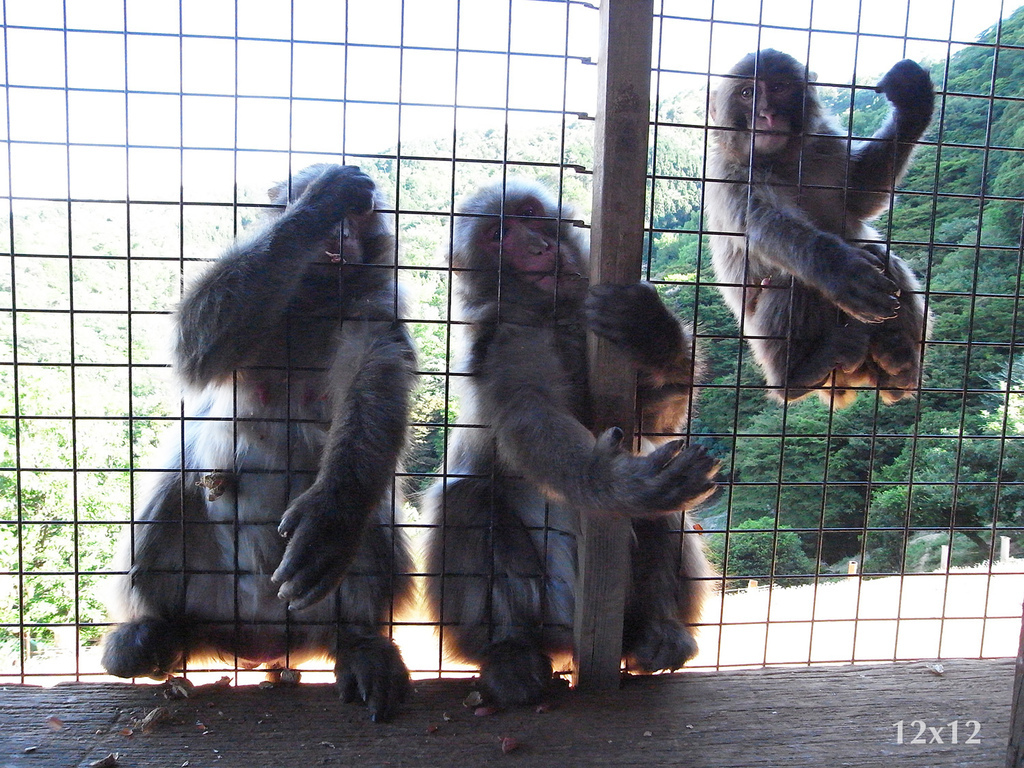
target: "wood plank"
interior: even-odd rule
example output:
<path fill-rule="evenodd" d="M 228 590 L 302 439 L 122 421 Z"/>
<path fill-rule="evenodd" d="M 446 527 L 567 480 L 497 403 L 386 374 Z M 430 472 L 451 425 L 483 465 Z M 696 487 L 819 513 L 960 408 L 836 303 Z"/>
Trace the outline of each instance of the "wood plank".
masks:
<path fill-rule="evenodd" d="M 1007 768 L 1024 768 L 1024 618 L 1022 624 L 1018 653 L 1016 660 L 1011 713 L 1011 720 L 1006 761 Z"/>
<path fill-rule="evenodd" d="M 484 717 L 461 705 L 472 684 L 466 680 L 422 680 L 399 718 L 388 724 L 369 723 L 361 706 L 339 702 L 329 684 L 270 689 L 201 687 L 187 700 L 166 700 L 157 685 L 75 683 L 49 688 L 8 686 L 0 690 L 0 764 L 6 768 L 87 766 L 111 753 L 120 754 L 120 765 L 134 768 L 308 766 L 480 767 L 495 766 L 686 766 L 690 768 L 808 768 L 815 766 L 930 768 L 1001 768 L 1006 754 L 1014 660 L 944 660 L 942 675 L 923 662 L 861 666 L 781 668 L 724 672 L 687 672 L 627 680 L 620 691 L 587 693 L 565 690 L 546 713 L 525 706 Z M 137 721 L 161 705 L 169 714 L 146 734 L 137 731 Z M 923 744 L 912 744 L 914 719 L 940 730 L 941 745 L 926 730 Z M 520 746 L 511 754 L 502 753 L 501 737 L 514 737 Z M 978 744 L 967 744 L 971 720 L 979 722 Z M 897 743 L 896 722 L 904 720 L 904 744 Z M 952 744 L 950 722 L 958 722 L 958 743 Z"/>
<path fill-rule="evenodd" d="M 653 0 L 605 0 L 601 5 L 598 101 L 595 142 L 594 196 L 591 242 L 591 284 L 636 282 L 641 276 L 649 123 Z M 622 643 L 622 622 L 629 570 L 629 545 L 630 525 L 627 518 L 586 518 L 581 521 L 576 594 L 574 684 L 584 690 L 609 690 L 618 686 Z M 590 335 L 590 371 L 596 431 L 619 426 L 631 443 L 635 414 L 635 377 L 628 362 L 617 348 Z"/>

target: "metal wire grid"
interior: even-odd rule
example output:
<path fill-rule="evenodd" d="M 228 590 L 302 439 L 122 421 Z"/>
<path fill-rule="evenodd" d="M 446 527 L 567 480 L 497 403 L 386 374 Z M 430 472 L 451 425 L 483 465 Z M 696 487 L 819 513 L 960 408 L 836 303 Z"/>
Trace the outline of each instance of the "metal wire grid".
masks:
<path fill-rule="evenodd" d="M 1013 457 L 1022 432 L 1012 409 L 1020 397 L 1020 241 L 992 244 L 983 235 L 983 212 L 990 201 L 1019 205 L 1019 192 L 947 191 L 943 153 L 977 152 L 984 162 L 1019 155 L 1020 143 L 993 142 L 994 115 L 1022 100 L 999 79 L 998 61 L 1020 55 L 1017 40 L 958 38 L 965 3 L 951 3 L 944 37 L 914 31 L 923 6 L 911 2 L 899 27 L 874 28 L 875 5 L 862 3 L 852 26 L 822 26 L 811 1 L 804 26 L 780 17 L 780 6 L 767 0 L 701 8 L 664 2 L 657 16 L 647 277 L 696 328 L 697 344 L 710 359 L 690 434 L 723 457 L 730 481 L 703 515 L 704 534 L 719 559 L 721 597 L 706 610 L 698 665 L 722 666 L 1004 654 L 990 627 L 1019 626 L 1020 565 L 1000 560 L 1000 537 L 1021 535 Z M 114 540 L 130 519 L 137 475 L 146 471 L 148 447 L 181 418 L 161 343 L 182 284 L 256 217 L 265 187 L 315 159 L 363 164 L 396 203 L 402 277 L 438 299 L 417 304 L 409 321 L 421 344 L 421 385 L 405 482 L 419 489 L 439 475 L 450 413 L 450 274 L 439 262 L 454 199 L 486 178 L 516 173 L 545 177 L 586 212 L 590 178 L 585 148 L 592 112 L 595 8 L 583 3 L 527 0 L 504 5 L 501 17 L 473 3 L 434 4 L 429 26 L 411 3 L 378 4 L 371 24 L 354 6 L 324 20 L 303 2 L 268 7 L 261 16 L 239 4 L 169 4 L 111 3 L 85 15 L 82 7 L 6 2 L 5 35 L 9 271 L 2 315 L 9 347 L 1 364 L 5 449 L 0 581 L 14 608 L 0 620 L 5 678 L 34 681 L 99 675 L 93 645 L 104 629 L 102 588 Z M 883 230 L 897 253 L 913 250 L 933 313 L 966 307 L 966 339 L 930 337 L 928 347 L 963 351 L 962 385 L 929 383 L 898 425 L 875 400 L 859 423 L 828 413 L 806 427 L 804 406 L 769 405 L 736 330 L 713 322 L 717 292 L 704 247 L 700 204 L 708 88 L 744 51 L 772 45 L 815 63 L 826 59 L 823 41 L 845 40 L 849 74 L 819 81 L 846 91 L 850 109 L 891 62 L 905 55 L 948 62 L 961 50 L 991 51 L 993 63 L 986 93 L 963 92 L 937 81 L 940 108 L 916 164 L 932 169 L 928 184 L 905 190 Z M 938 232 L 948 200 L 975 204 L 974 276 L 965 291 L 937 287 L 939 256 L 962 246 Z M 988 559 L 969 574 L 912 567 L 907 556 L 912 537 L 926 529 L 945 537 L 955 553 L 964 533 L 987 539 Z M 430 617 L 396 616 L 396 636 L 419 673 L 453 672 L 432 645 Z M 947 140 L 949 107 L 979 101 L 989 108 L 980 143 Z M 913 493 L 950 489 L 948 525 L 915 525 Z M 979 388 L 971 357 L 988 348 L 1006 352 L 1005 385 Z M 909 487 L 902 521 L 876 525 L 869 511 L 873 493 Z M 968 397 L 1002 398 L 1001 428 L 972 434 Z M 999 445 L 989 481 L 960 477 L 961 459 L 982 443 Z M 906 237 L 900 227 L 901 207 L 917 198 L 932 212 L 927 238 Z M 920 419 L 951 396 L 962 400 L 954 433 L 925 430 Z M 986 524 L 961 525 L 957 505 L 980 490 L 996 512 Z M 918 479 L 936 445 L 951 446 L 956 468 L 948 480 Z M 985 290 L 981 280 L 995 255 L 1017 266 L 1004 290 Z M 906 481 L 882 479 L 881 464 L 897 447 L 909 446 Z M 754 568 L 736 554 L 744 540 L 768 542 L 769 564 Z M 896 540 L 899 565 L 870 568 L 876 540 Z M 977 308 L 988 301 L 1008 306 L 1009 326 L 983 326 Z M 515 68 L 533 66 L 534 83 L 559 80 L 555 100 L 529 91 Z M 685 275 L 664 254 L 671 243 L 687 243 L 696 260 Z M 915 610 L 922 586 L 938 579 L 940 608 Z M 527 141 L 537 124 L 554 128 L 555 146 L 537 151 Z M 810 497 L 815 523 L 790 524 L 787 508 Z M 770 524 L 739 528 L 752 521 L 749 498 L 768 499 Z M 794 537 L 811 564 L 802 568 L 779 562 Z M 744 450 L 757 443 L 768 462 L 754 480 Z M 494 64 L 500 85 L 480 92 L 472 76 Z M 844 476 L 835 466 L 851 443 L 861 464 Z M 851 489 L 861 501 L 837 525 L 832 500 L 848 505 Z M 561 48 L 537 42 L 542 25 L 554 25 Z M 1015 9 L 996 3 L 985 9 L 994 24 Z M 951 600 L 969 579 L 969 609 Z M 807 445 L 818 446 L 811 463 L 793 464 Z M 330 125 L 329 139 L 308 132 L 315 123 Z M 284 66 L 286 86 L 266 75 Z M 424 91 L 432 76 L 449 87 Z M 854 578 L 835 568 L 857 562 Z M 415 534 L 420 523 L 413 509 L 407 526 Z M 443 119 L 445 130 L 421 130 Z M 266 137 L 251 129 L 270 123 Z M 84 66 L 94 56 L 107 66 Z"/>
<path fill-rule="evenodd" d="M 663 14 L 660 52 L 673 63 L 658 66 L 659 80 L 671 83 L 664 91 L 671 94 L 685 82 L 705 83 L 707 73 L 722 74 L 739 55 L 734 49 L 723 55 L 725 28 L 742 28 L 749 44 L 739 51 L 776 47 L 834 73 L 839 66 L 830 60 L 849 62 L 849 77 L 818 78 L 821 89 L 842 88 L 851 138 L 871 135 L 853 112 L 885 68 L 872 53 L 885 50 L 891 63 L 903 57 L 946 63 L 940 70 L 938 114 L 917 162 L 925 165 L 924 184 L 900 188 L 901 206 L 911 201 L 930 209 L 931 223 L 925 237 L 909 238 L 900 227 L 900 208 L 879 227 L 896 253 L 917 252 L 916 267 L 925 279 L 924 298 L 937 315 L 950 307 L 943 298 L 969 298 L 970 307 L 966 342 L 930 330 L 924 387 L 911 416 L 897 427 L 876 399 L 857 430 L 838 414 L 823 412 L 812 429 L 796 422 L 807 414 L 806 406 L 784 407 L 770 430 L 753 424 L 744 409 L 764 385 L 751 370 L 746 352 L 733 335 L 704 334 L 710 347 L 727 342 L 733 359 L 728 374 L 704 383 L 702 408 L 717 390 L 732 395 L 731 429 L 709 431 L 709 439 L 730 443 L 732 481 L 726 492 L 729 524 L 722 524 L 726 593 L 730 575 L 782 585 L 812 581 L 814 595 L 795 613 L 787 592 L 768 588 L 760 600 L 746 600 L 746 616 L 735 615 L 751 629 L 759 621 L 763 644 L 754 643 L 748 654 L 733 655 L 732 663 L 879 660 L 928 656 L 992 654 L 995 643 L 987 644 L 985 627 L 1003 626 L 1011 642 L 1017 623 L 1019 592 L 1008 579 L 990 578 L 1011 537 L 1020 529 L 1004 511 L 972 527 L 961 521 L 958 506 L 968 507 L 964 497 L 982 487 L 989 492 L 989 514 L 1012 494 L 1020 479 L 1004 461 L 1019 446 L 1015 431 L 1004 418 L 994 433 L 970 434 L 967 404 L 954 409 L 956 430 L 940 432 L 921 426 L 921 415 L 948 396 L 994 395 L 1014 399 L 1013 368 L 1019 369 L 1020 237 L 1015 231 L 1006 242 L 993 244 L 991 232 L 983 238 L 981 213 L 986 202 L 1014 200 L 1019 189 L 1002 198 L 982 185 L 970 195 L 950 191 L 942 156 L 970 146 L 984 156 L 982 179 L 987 179 L 990 157 L 1019 151 L 1018 145 L 992 142 L 993 114 L 1016 103 L 1018 94 L 1000 81 L 1000 60 L 1015 56 L 1017 39 L 996 25 L 980 40 L 972 41 L 971 50 L 989 55 L 987 88 L 963 93 L 949 81 L 967 38 L 957 36 L 957 18 L 966 12 L 955 5 L 938 11 L 938 20 L 947 22 L 946 30 L 922 31 L 921 8 L 907 5 L 898 24 L 867 29 L 879 7 L 860 3 L 850 25 L 798 26 L 771 22 L 781 14 L 781 7 L 765 2 L 747 11 L 746 17 L 723 15 L 718 26 L 704 32 L 711 42 L 688 56 L 667 44 L 665 31 L 701 30 L 701 18 L 683 11 Z M 947 527 L 935 529 L 949 539 L 937 565 L 943 585 L 941 604 L 925 609 L 914 605 L 927 579 L 935 580 L 932 570 L 910 562 L 911 539 L 928 527 L 916 520 L 915 492 L 940 485 L 952 490 Z M 969 199 L 978 204 L 975 237 L 965 244 L 974 251 L 974 278 L 965 291 L 943 291 L 929 278 L 942 270 L 935 251 L 955 245 L 936 232 L 944 201 Z M 974 585 L 978 589 L 969 608 L 952 605 L 948 547 L 960 533 L 988 536 Z M 699 239 L 704 230 L 695 215 L 690 226 L 658 230 L 653 217 L 659 188 L 671 198 L 674 184 L 700 185 L 703 168 L 687 173 L 660 173 L 655 153 L 653 181 L 652 244 L 663 234 Z M 949 138 L 948 120 L 956 127 L 956 108 L 974 99 L 985 104 L 989 116 L 983 140 L 965 144 Z M 734 542 L 747 537 L 769 537 L 773 563 L 755 575 L 730 565 Z M 971 367 L 972 351 L 986 346 L 1004 352 L 1005 379 L 990 389 L 968 383 L 979 376 Z M 942 347 L 964 349 L 963 383 L 943 388 L 926 370 Z M 998 446 L 985 482 L 960 476 L 966 443 L 985 439 Z M 974 332 L 976 303 L 981 297 L 1009 303 L 1004 332 L 983 338 Z M 940 481 L 920 481 L 930 440 L 955 446 L 955 474 Z M 871 506 L 874 493 L 910 486 L 901 520 L 889 525 L 873 522 Z M 698 328 L 709 326 L 701 291 L 715 282 L 703 243 L 698 242 L 693 321 Z M 679 118 L 677 105 L 669 104 L 669 116 L 656 119 L 654 131 L 701 134 L 707 124 L 701 111 Z M 1000 291 L 982 295 L 977 280 L 985 253 L 1007 259 L 1008 272 Z M 889 443 L 906 440 L 910 446 L 909 469 L 900 480 L 887 479 L 878 469 Z M 777 445 L 777 456 L 755 481 L 741 477 L 755 467 L 742 457 L 741 443 L 757 441 Z M 786 536 L 799 535 L 806 550 L 822 558 L 808 569 L 778 567 Z M 844 444 L 864 440 L 863 464 L 856 480 L 846 480 L 829 465 L 840 459 Z M 862 499 L 852 526 L 837 525 L 829 519 L 844 487 L 857 490 Z M 787 506 L 797 506 L 801 491 L 819 498 L 816 524 L 787 524 Z M 760 493 L 774 499 L 760 523 L 737 532 L 743 517 L 751 517 L 749 497 Z M 824 444 L 812 472 L 789 456 L 793 446 L 817 441 Z M 823 561 L 831 539 L 853 536 L 860 542 L 829 569 Z M 883 536 L 897 541 L 897 565 L 881 566 L 869 556 Z M 850 572 L 863 574 L 843 594 L 835 581 L 845 558 Z M 718 662 L 730 653 L 721 644 L 735 628 L 723 603 Z M 854 600 L 846 617 L 829 602 Z M 992 7 L 993 18 L 1010 17 L 1014 8 Z M 866 577 L 896 575 L 896 584 Z M 817 18 L 813 2 L 806 7 L 808 19 Z M 997 597 L 1006 598 L 1002 609 L 993 609 Z M 716 49 L 715 34 L 724 40 Z M 885 598 L 886 584 L 894 593 Z"/>

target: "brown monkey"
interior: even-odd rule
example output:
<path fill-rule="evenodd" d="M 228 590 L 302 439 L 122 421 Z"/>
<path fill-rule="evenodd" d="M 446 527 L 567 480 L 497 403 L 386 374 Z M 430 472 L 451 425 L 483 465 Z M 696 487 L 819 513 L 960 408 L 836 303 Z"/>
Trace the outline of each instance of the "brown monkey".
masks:
<path fill-rule="evenodd" d="M 897 402 L 918 388 L 926 315 L 918 282 L 906 263 L 888 252 L 878 233 L 866 223 L 889 207 L 894 187 L 906 170 L 914 144 L 929 124 L 935 97 L 928 73 L 910 59 L 897 63 L 876 86 L 893 104 L 888 121 L 869 139 L 852 144 L 822 111 L 805 67 L 787 54 L 768 49 L 741 59 L 711 99 L 712 138 L 708 170 L 707 203 L 714 265 L 724 296 L 742 328 L 776 398 L 795 401 L 816 390 L 823 401 L 841 409 L 856 399 L 855 387 L 876 387 L 885 403 Z"/>
<path fill-rule="evenodd" d="M 510 180 L 478 191 L 462 204 L 454 223 L 452 261 L 467 328 L 466 389 L 447 460 L 447 480 L 432 487 L 425 508 L 433 525 L 428 544 L 429 597 L 440 619 L 446 651 L 480 665 L 480 683 L 487 700 L 498 705 L 533 702 L 543 694 L 552 676 L 552 655 L 571 652 L 578 522 L 579 514 L 625 514 L 633 517 L 633 573 L 625 623 L 624 654 L 634 666 L 646 671 L 678 668 L 697 651 L 689 625 L 697 621 L 711 572 L 697 535 L 679 510 L 710 495 L 717 463 L 701 449 L 656 436 L 678 431 L 688 412 L 694 370 L 691 335 L 669 312 L 650 285 L 600 286 L 588 291 L 588 250 L 579 230 L 571 225 L 547 189 L 536 183 Z M 622 432 L 613 428 L 595 439 L 591 432 L 587 385 L 586 332 L 588 328 L 622 346 L 638 372 L 641 433 L 663 444 L 647 456 L 636 455 L 621 446 Z"/>
<path fill-rule="evenodd" d="M 288 206 L 255 236 L 230 248 L 185 295 L 176 318 L 175 368 L 185 388 L 185 419 L 139 508 L 123 555 L 128 574 L 122 579 L 116 614 L 121 622 L 106 639 L 103 664 L 110 673 L 123 677 L 164 676 L 184 662 L 223 657 L 247 666 L 296 664 L 313 657 L 334 658 L 341 695 L 364 699 L 374 720 L 391 718 L 405 694 L 410 679 L 396 647 L 380 631 L 395 600 L 403 596 L 410 564 L 405 541 L 394 528 L 392 485 L 405 434 L 414 363 L 413 347 L 398 317 L 394 240 L 387 217 L 372 210 L 379 201 L 372 180 L 354 166 L 314 165 L 271 190 L 271 202 Z"/>

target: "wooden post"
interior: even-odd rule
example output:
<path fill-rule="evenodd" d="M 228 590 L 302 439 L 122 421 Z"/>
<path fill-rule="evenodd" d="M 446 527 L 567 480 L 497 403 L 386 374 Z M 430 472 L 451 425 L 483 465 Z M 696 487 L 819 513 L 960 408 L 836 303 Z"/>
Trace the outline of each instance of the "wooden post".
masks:
<path fill-rule="evenodd" d="M 1019 648 L 1015 666 L 1015 674 L 1009 739 L 1006 762 L 1006 768 L 1024 768 L 1024 619 L 1022 619 L 1022 626 L 1019 644 Z"/>
<path fill-rule="evenodd" d="M 641 278 L 650 110 L 650 89 L 653 21 L 653 0 L 602 0 L 600 13 L 599 94 L 596 122 L 591 249 L 591 283 L 632 283 Z M 609 690 L 619 686 L 622 645 L 622 623 L 630 565 L 629 560 L 630 523 L 626 516 L 599 518 L 583 514 L 579 541 L 575 625 L 574 685 L 583 690 Z M 622 429 L 631 445 L 635 421 L 635 375 L 622 353 L 611 345 L 590 335 L 590 377 L 596 432 L 615 426 Z"/>

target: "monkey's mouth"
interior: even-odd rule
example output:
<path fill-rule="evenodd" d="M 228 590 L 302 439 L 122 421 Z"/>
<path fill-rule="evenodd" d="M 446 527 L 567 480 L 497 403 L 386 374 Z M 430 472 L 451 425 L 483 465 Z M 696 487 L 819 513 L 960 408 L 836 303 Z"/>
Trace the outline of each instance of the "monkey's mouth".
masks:
<path fill-rule="evenodd" d="M 529 273 L 525 275 L 531 284 L 548 294 L 560 293 L 574 295 L 581 289 L 585 291 L 587 286 L 588 278 L 578 272 L 560 271 L 557 275 L 553 273 Z"/>
<path fill-rule="evenodd" d="M 781 149 L 785 146 L 789 139 L 789 133 L 777 127 L 769 128 L 761 126 L 761 122 L 760 118 L 755 125 L 753 133 L 753 140 L 755 149 L 759 152 L 773 152 Z"/>

